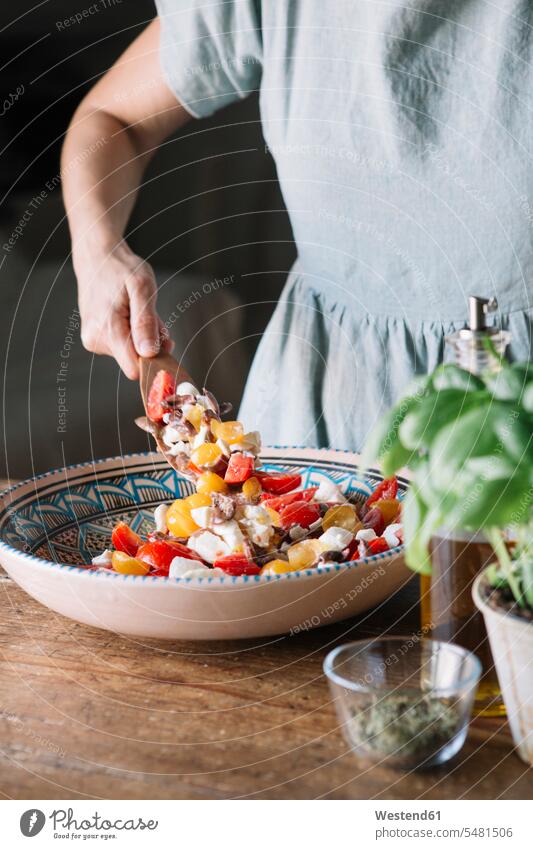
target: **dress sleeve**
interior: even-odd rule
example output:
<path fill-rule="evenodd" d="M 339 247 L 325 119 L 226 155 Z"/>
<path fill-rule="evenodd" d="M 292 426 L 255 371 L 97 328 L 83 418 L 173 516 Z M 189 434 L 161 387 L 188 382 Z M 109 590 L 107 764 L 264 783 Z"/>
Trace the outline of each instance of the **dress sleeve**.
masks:
<path fill-rule="evenodd" d="M 262 67 L 262 40 L 260 6 L 261 0 L 155 0 L 161 25 L 160 60 L 166 82 L 177 98 L 194 117 L 205 117 L 238 99 L 242 99 L 260 87 Z"/>

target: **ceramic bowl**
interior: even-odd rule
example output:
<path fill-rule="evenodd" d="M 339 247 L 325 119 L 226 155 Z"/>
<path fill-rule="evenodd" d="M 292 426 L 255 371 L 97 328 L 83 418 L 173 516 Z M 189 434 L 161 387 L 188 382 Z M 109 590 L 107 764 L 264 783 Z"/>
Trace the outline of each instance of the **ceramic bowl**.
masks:
<path fill-rule="evenodd" d="M 101 460 L 54 471 L 16 485 L 0 495 L 0 562 L 11 577 L 30 595 L 53 610 L 82 623 L 128 635 L 168 639 L 232 639 L 301 632 L 353 616 L 383 601 L 402 585 L 410 574 L 404 565 L 402 547 L 354 562 L 274 576 L 172 579 L 146 576 L 126 576 L 111 572 L 83 570 L 79 565 L 90 563 L 93 556 L 109 546 L 112 526 L 123 519 L 142 535 L 153 529 L 153 509 L 157 504 L 190 494 L 193 485 L 170 468 L 159 454 L 149 453 Z M 267 469 L 299 471 L 305 486 L 317 485 L 326 476 L 363 501 L 382 478 L 376 470 L 361 475 L 356 454 L 323 449 L 265 448 L 261 457 Z M 406 482 L 401 479 L 399 498 L 405 493 Z"/>

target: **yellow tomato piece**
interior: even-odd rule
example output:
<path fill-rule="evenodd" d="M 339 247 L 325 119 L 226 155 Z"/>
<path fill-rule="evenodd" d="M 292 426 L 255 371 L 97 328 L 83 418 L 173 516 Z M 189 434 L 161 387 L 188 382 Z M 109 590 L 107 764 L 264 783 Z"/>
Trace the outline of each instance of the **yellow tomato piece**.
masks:
<path fill-rule="evenodd" d="M 201 492 L 197 492 L 188 496 L 184 499 L 184 504 L 185 502 L 190 510 L 195 509 L 200 507 L 211 506 L 211 499 L 209 495 Z"/>
<path fill-rule="evenodd" d="M 275 559 L 267 563 L 261 570 L 261 574 L 269 574 L 273 575 L 276 574 L 284 574 L 295 570 L 293 566 L 292 568 L 289 562 L 279 559 Z"/>
<path fill-rule="evenodd" d="M 188 537 L 197 530 L 199 529 L 198 525 L 194 522 L 190 514 L 191 506 L 182 499 L 177 499 L 169 506 L 166 517 L 167 528 L 172 535 L 176 537 Z"/>
<path fill-rule="evenodd" d="M 222 422 L 217 420 L 212 420 L 211 425 L 212 432 L 217 439 L 221 439 L 227 443 L 230 444 L 240 441 L 244 434 L 244 428 L 241 422 L 235 421 Z"/>
<path fill-rule="evenodd" d="M 184 416 L 195 428 L 198 432 L 200 430 L 202 414 L 203 414 L 204 410 L 200 405 L 194 405 L 184 413 Z"/>
<path fill-rule="evenodd" d="M 262 492 L 262 488 L 260 483 L 257 478 L 252 476 L 242 484 L 242 492 L 245 497 L 249 499 L 255 499 L 259 497 Z"/>
<path fill-rule="evenodd" d="M 323 550 L 323 546 L 319 540 L 313 539 L 303 540 L 290 547 L 287 551 L 290 566 L 294 569 L 303 569 L 311 567 Z"/>
<path fill-rule="evenodd" d="M 204 443 L 194 450 L 191 455 L 191 459 L 194 465 L 201 467 L 204 466 L 213 466 L 217 464 L 222 455 L 221 447 L 214 443 Z"/>
<path fill-rule="evenodd" d="M 207 494 L 215 492 L 228 493 L 228 487 L 225 481 L 218 474 L 211 472 L 204 472 L 198 479 L 196 483 L 197 493 L 205 493 Z"/>
<path fill-rule="evenodd" d="M 379 499 L 370 506 L 379 508 L 383 516 L 386 525 L 390 524 L 396 520 L 400 512 L 401 504 L 398 499 Z"/>
<path fill-rule="evenodd" d="M 355 508 L 350 505 L 338 505 L 328 509 L 322 520 L 322 526 L 324 531 L 331 527 L 340 527 L 352 533 L 355 533 L 363 528 L 363 524 L 358 517 Z"/>
<path fill-rule="evenodd" d="M 269 515 L 272 524 L 276 527 L 281 527 L 281 521 L 279 513 L 275 510 L 265 505 L 265 508 Z"/>
<path fill-rule="evenodd" d="M 114 551 L 112 555 L 112 561 L 113 569 L 119 573 L 123 574 L 144 575 L 148 573 L 150 569 L 150 565 L 121 551 Z"/>

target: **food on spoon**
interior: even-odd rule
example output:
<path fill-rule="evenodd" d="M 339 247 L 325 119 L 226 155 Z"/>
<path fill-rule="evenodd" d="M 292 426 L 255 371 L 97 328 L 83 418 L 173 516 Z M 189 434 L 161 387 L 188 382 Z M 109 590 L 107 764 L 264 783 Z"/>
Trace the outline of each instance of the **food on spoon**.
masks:
<path fill-rule="evenodd" d="M 275 576 L 382 553 L 402 544 L 401 503 L 398 499 L 398 484 L 395 478 L 382 481 L 363 504 L 353 503 L 334 481 L 324 477 L 319 486 L 302 488 L 301 475 L 291 472 L 274 472 L 262 469 L 260 459 L 261 442 L 259 432 L 247 432 L 240 421 L 222 421 L 222 413 L 230 408 L 221 404 L 205 389 L 201 392 L 188 381 L 176 385 L 168 372 L 161 371 L 156 374 L 147 401 L 148 417 L 138 421 L 142 428 L 155 435 L 170 455 L 179 459 L 179 468 L 194 480 L 196 492 L 155 508 L 154 515 L 155 530 L 144 540 L 124 522 L 118 522 L 112 531 L 112 547 L 93 559 L 91 568 L 101 568 L 126 574 L 176 578 L 267 575 Z"/>

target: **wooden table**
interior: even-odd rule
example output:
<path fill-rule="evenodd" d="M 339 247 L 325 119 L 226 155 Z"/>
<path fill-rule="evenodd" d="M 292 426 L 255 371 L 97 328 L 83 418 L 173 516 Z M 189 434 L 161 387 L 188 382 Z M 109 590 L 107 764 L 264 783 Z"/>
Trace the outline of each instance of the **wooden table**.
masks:
<path fill-rule="evenodd" d="M 531 772 L 513 751 L 507 727 L 497 720 L 475 721 L 463 751 L 449 765 L 425 772 L 397 772 L 383 765 L 362 768 L 342 740 L 321 665 L 327 651 L 344 641 L 386 633 L 414 634 L 419 627 L 417 578 L 413 579 L 387 603 L 360 618 L 301 634 L 253 641 L 217 643 L 173 643 L 133 639 L 79 625 L 40 606 L 4 575 L 0 577 L 0 791 L 5 798 L 148 798 L 153 799 L 208 798 L 478 799 L 529 798 Z"/>

